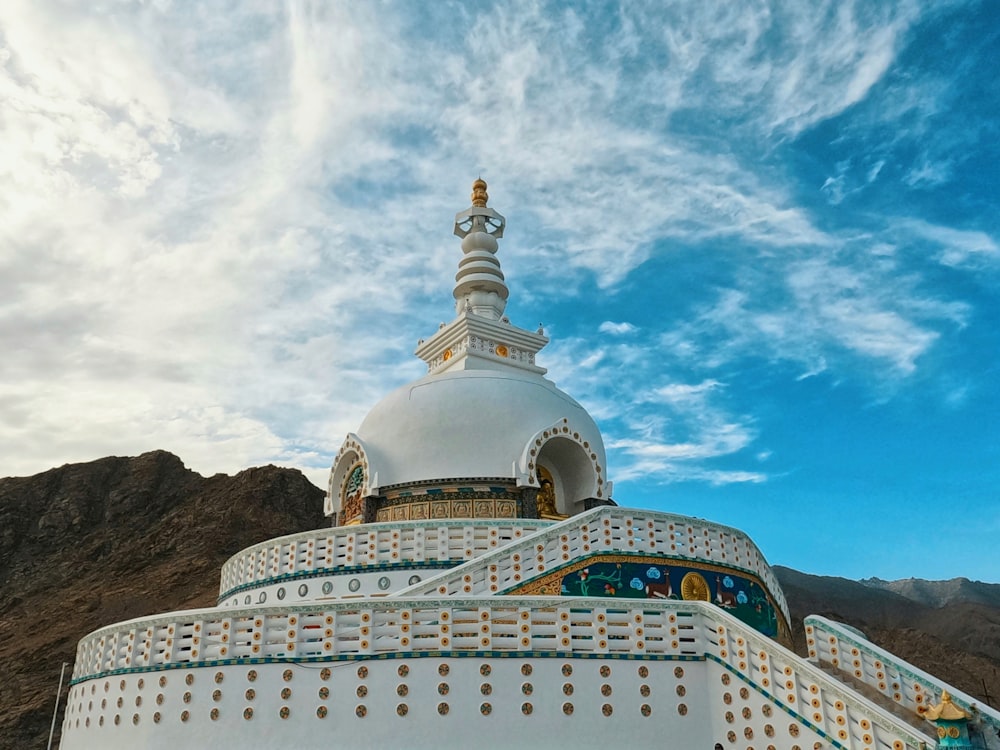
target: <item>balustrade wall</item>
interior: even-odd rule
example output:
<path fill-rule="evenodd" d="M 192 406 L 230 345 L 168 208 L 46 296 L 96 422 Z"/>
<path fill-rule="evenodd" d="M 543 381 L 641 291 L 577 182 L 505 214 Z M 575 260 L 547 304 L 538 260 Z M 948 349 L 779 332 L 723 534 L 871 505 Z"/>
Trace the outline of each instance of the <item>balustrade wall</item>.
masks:
<path fill-rule="evenodd" d="M 699 662 L 722 681 L 691 699 L 710 701 L 710 714 L 722 731 L 777 732 L 846 749 L 885 748 L 916 750 L 929 739 L 883 709 L 861 699 L 842 683 L 716 607 L 705 602 L 643 601 L 609 608 L 607 600 L 542 597 L 486 597 L 442 602 L 397 598 L 305 606 L 299 609 L 197 610 L 124 623 L 95 632 L 80 642 L 73 677 L 74 684 L 118 674 L 243 664 L 331 662 L 360 659 L 477 656 L 481 658 L 522 657 L 662 659 Z M 730 704 L 737 692 L 745 701 L 741 720 L 734 716 Z"/>
<path fill-rule="evenodd" d="M 314 576 L 333 571 L 347 572 L 400 566 L 443 563 L 453 565 L 472 559 L 500 546 L 551 525 L 551 521 L 516 519 L 491 521 L 476 520 L 410 521 L 403 523 L 382 523 L 320 529 L 274 539 L 245 549 L 228 560 L 221 570 L 220 603 L 233 594 L 283 580 Z"/>
<path fill-rule="evenodd" d="M 484 598 L 441 606 L 423 599 L 407 601 L 389 599 L 304 606 L 294 612 L 284 608 L 261 608 L 250 611 L 196 610 L 126 623 L 94 632 L 79 643 L 73 680 L 145 668 L 245 659 L 314 659 L 428 651 L 542 651 L 583 653 L 698 654 L 698 643 L 679 640 L 677 620 L 692 617 L 695 609 L 646 601 L 631 607 L 607 607 L 592 600 L 562 599 L 529 600 Z"/>
<path fill-rule="evenodd" d="M 987 735 L 992 740 L 1000 731 L 1000 712 L 981 704 L 973 697 L 947 684 L 872 643 L 852 629 L 822 617 L 812 615 L 805 618 L 805 626 L 809 659 L 819 664 L 827 664 L 851 678 L 868 686 L 903 708 L 918 714 L 940 701 L 942 691 L 946 690 L 951 694 L 953 702 L 989 728 Z M 999 741 L 989 747 L 1000 746 Z"/>
<path fill-rule="evenodd" d="M 685 560 L 707 561 L 750 573 L 761 580 L 788 623 L 789 617 L 787 603 L 773 572 L 756 546 L 745 534 L 729 527 L 689 517 L 656 512 L 604 506 L 572 517 L 550 527 L 513 541 L 468 563 L 422 581 L 402 591 L 399 595 L 456 596 L 504 593 L 526 581 L 572 560 L 601 553 L 622 552 L 638 554 L 664 555 Z"/>
<path fill-rule="evenodd" d="M 703 614 L 703 638 L 707 643 L 706 654 L 709 659 L 727 666 L 732 673 L 750 684 L 773 703 L 798 720 L 800 734 L 809 731 L 833 746 L 853 750 L 867 750 L 873 747 L 897 750 L 933 747 L 932 726 L 927 725 L 928 733 L 921 733 L 883 709 L 863 700 L 847 686 L 773 641 L 724 613 L 712 613 L 707 607 Z"/>

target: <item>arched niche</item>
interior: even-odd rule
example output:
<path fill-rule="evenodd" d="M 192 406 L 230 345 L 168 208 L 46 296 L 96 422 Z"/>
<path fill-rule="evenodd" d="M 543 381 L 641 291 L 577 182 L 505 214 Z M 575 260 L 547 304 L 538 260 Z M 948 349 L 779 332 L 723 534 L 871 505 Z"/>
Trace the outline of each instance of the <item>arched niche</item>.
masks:
<path fill-rule="evenodd" d="M 369 464 L 364 447 L 356 436 L 351 433 L 345 440 L 332 465 L 324 506 L 326 515 L 336 517 L 336 522 L 340 525 L 359 521 L 361 514 L 363 498 L 369 494 L 372 481 Z"/>
<path fill-rule="evenodd" d="M 597 496 L 600 491 L 599 473 L 595 461 L 580 443 L 568 437 L 554 436 L 543 443 L 535 458 L 536 470 L 535 483 L 540 487 L 538 506 L 541 515 L 569 516 L 585 510 L 584 500 Z M 548 505 L 546 494 L 548 481 L 551 481 L 554 495 L 555 514 L 548 513 L 543 507 Z"/>

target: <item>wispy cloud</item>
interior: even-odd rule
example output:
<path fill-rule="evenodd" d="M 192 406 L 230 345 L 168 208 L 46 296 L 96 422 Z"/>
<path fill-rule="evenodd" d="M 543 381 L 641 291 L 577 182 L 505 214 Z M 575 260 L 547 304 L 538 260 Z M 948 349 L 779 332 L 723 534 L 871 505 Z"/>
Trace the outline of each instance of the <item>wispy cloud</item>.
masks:
<path fill-rule="evenodd" d="M 811 377 L 832 368 L 843 372 L 858 367 L 880 374 L 878 380 L 891 380 L 914 373 L 918 362 L 940 336 L 940 331 L 962 326 L 968 313 L 966 304 L 936 299 L 921 292 L 916 276 L 899 273 L 900 266 L 880 251 L 863 260 L 848 253 L 842 261 L 828 254 L 783 259 L 775 274 L 746 273 L 735 288 L 723 289 L 690 320 L 661 335 L 661 347 L 716 368 L 743 356 L 796 363 L 803 369 L 798 378 Z"/>
<path fill-rule="evenodd" d="M 940 249 L 939 261 L 945 266 L 959 266 L 979 256 L 995 263 L 1000 259 L 1000 246 L 988 233 L 978 230 L 965 230 L 944 226 L 934 225 L 922 220 L 908 220 L 900 223 L 899 227 L 931 242 Z"/>
<path fill-rule="evenodd" d="M 598 328 L 598 332 L 616 335 L 622 335 L 634 332 L 636 328 L 635 326 L 627 322 L 622 322 L 618 323 L 610 321 L 604 321 Z"/>
<path fill-rule="evenodd" d="M 341 439 L 384 392 L 422 372 L 409 353 L 450 311 L 450 286 L 458 251 L 447 231 L 477 169 L 490 179 L 493 204 L 512 217 L 500 257 L 525 308 L 573 298 L 584 289 L 615 296 L 642 264 L 684 248 L 709 248 L 733 268 L 733 284 L 691 285 L 682 318 L 651 320 L 595 310 L 584 342 L 569 319 L 554 326 L 568 337 L 544 351 L 544 363 L 607 424 L 624 473 L 713 482 L 762 480 L 758 471 L 714 470 L 712 459 L 757 450 L 752 418 L 726 403 L 731 380 L 709 370 L 743 355 L 794 363 L 799 373 L 814 374 L 855 361 L 874 362 L 896 375 L 912 373 L 947 325 L 960 325 L 965 307 L 924 291 L 917 277 L 892 265 L 914 235 L 940 249 L 940 262 L 954 267 L 997 252 L 990 233 L 917 221 L 869 234 L 871 249 L 893 247 L 881 266 L 843 251 L 862 230 L 820 217 L 777 154 L 815 127 L 862 104 L 884 82 L 908 31 L 924 11 L 910 2 L 875 8 L 866 3 L 624 6 L 609 14 L 596 3 L 564 8 L 527 0 L 478 5 L 437 2 L 418 18 L 404 6 L 299 2 L 194 8 L 159 3 L 100 9 L 15 0 L 0 6 L 0 330 L 0 440 L 6 473 L 26 473 L 65 461 L 164 446 L 208 473 L 271 460 L 305 466 L 317 482 Z M 881 184 L 895 164 L 877 153 L 846 166 L 841 198 L 859 185 Z M 914 184 L 946 179 L 947 154 L 932 154 L 908 172 Z M 907 101 L 934 105 L 914 83 Z"/>
<path fill-rule="evenodd" d="M 561 387 L 579 399 L 601 424 L 616 482 L 623 483 L 641 479 L 654 482 L 704 481 L 717 485 L 733 482 L 764 482 L 767 476 L 760 471 L 725 470 L 712 467 L 713 460 L 740 454 L 754 444 L 756 434 L 751 418 L 734 412 L 725 400 L 725 384 L 710 378 L 698 383 L 687 383 L 671 379 L 662 359 L 650 353 L 655 351 L 647 334 L 640 334 L 638 340 L 606 346 L 591 352 L 592 363 L 580 364 L 588 342 L 584 339 L 567 338 L 554 343 L 544 352 L 550 375 Z"/>

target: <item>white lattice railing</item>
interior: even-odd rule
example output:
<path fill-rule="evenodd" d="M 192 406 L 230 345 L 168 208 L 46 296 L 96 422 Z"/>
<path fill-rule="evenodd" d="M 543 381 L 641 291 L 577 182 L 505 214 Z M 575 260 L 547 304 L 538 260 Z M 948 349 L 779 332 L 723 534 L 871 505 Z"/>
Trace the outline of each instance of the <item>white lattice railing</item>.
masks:
<path fill-rule="evenodd" d="M 915 731 L 910 725 L 881 708 L 862 698 L 845 685 L 795 654 L 726 613 L 705 611 L 703 638 L 708 654 L 751 681 L 777 704 L 796 713 L 813 728 L 819 729 L 842 748 L 849 750 L 867 750 L 871 747 L 914 750 L 934 745 L 932 738 Z"/>
<path fill-rule="evenodd" d="M 902 721 L 857 695 L 840 682 L 710 603 L 687 601 L 621 601 L 610 607 L 607 599 L 544 597 L 483 597 L 444 601 L 385 599 L 303 606 L 294 611 L 272 607 L 241 611 L 212 609 L 187 611 L 122 623 L 92 633 L 80 642 L 72 679 L 79 681 L 107 674 L 162 667 L 211 665 L 250 659 L 298 660 L 388 654 L 483 652 L 589 654 L 669 656 L 707 658 L 724 666 L 807 727 L 824 733 L 835 747 L 851 750 L 874 747 L 917 750 L 926 739 Z"/>
<path fill-rule="evenodd" d="M 221 571 L 220 599 L 234 592 L 284 576 L 325 572 L 339 568 L 359 568 L 389 564 L 421 562 L 464 562 L 540 529 L 553 525 L 551 521 L 514 519 L 490 521 L 450 520 L 371 524 L 321 529 L 278 538 L 244 549 L 226 562 Z"/>
<path fill-rule="evenodd" d="M 424 651 L 485 651 L 695 655 L 705 651 L 692 628 L 677 623 L 698 615 L 699 603 L 646 601 L 610 606 L 608 600 L 545 598 L 482 598 L 433 603 L 424 598 L 407 601 L 385 599 L 300 606 L 294 610 L 272 608 L 235 611 L 212 609 L 180 612 L 145 620 L 135 620 L 93 632 L 79 643 L 73 677 L 76 681 L 104 673 L 154 667 L 262 658 L 298 659 Z M 692 636 L 679 638 L 679 628 Z"/>
<path fill-rule="evenodd" d="M 397 596 L 432 595 L 456 596 L 500 593 L 572 560 L 594 554 L 619 552 L 655 554 L 713 562 L 750 573 L 759 578 L 788 622 L 789 616 L 787 604 L 772 570 L 754 543 L 744 534 L 736 529 L 689 517 L 650 511 L 604 506 L 583 513 L 519 539 L 473 560 L 401 591 Z"/>
<path fill-rule="evenodd" d="M 804 620 L 809 658 L 814 662 L 829 665 L 876 690 L 890 700 L 915 714 L 920 713 L 939 701 L 943 690 L 948 690 L 954 703 L 971 714 L 980 722 L 993 728 L 987 735 L 992 740 L 1000 730 L 1000 712 L 986 706 L 981 706 L 975 698 L 947 684 L 872 643 L 852 629 L 817 615 L 810 615 Z"/>

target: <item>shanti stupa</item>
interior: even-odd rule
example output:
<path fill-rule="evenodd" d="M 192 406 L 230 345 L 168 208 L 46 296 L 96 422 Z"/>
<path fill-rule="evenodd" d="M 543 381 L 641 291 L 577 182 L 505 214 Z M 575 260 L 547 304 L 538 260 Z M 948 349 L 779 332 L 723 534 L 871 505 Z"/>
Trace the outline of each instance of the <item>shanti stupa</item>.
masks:
<path fill-rule="evenodd" d="M 332 465 L 325 508 L 332 526 L 256 544 L 232 557 L 223 567 L 217 607 L 155 615 L 107 626 L 79 642 L 62 733 L 64 750 L 335 748 L 656 748 L 664 750 L 915 750 L 938 747 L 997 747 L 1000 714 L 872 644 L 858 631 L 816 616 L 806 619 L 807 659 L 790 652 L 789 610 L 771 569 L 753 542 L 737 529 L 686 516 L 621 507 L 615 503 L 600 430 L 582 406 L 547 379 L 536 358 L 548 341 L 541 330 L 519 329 L 503 315 L 509 292 L 496 254 L 506 219 L 487 205 L 486 183 L 475 181 L 471 207 L 455 217 L 462 250 L 454 291 L 456 317 L 417 345 L 428 374 L 386 396 L 344 440 Z"/>

